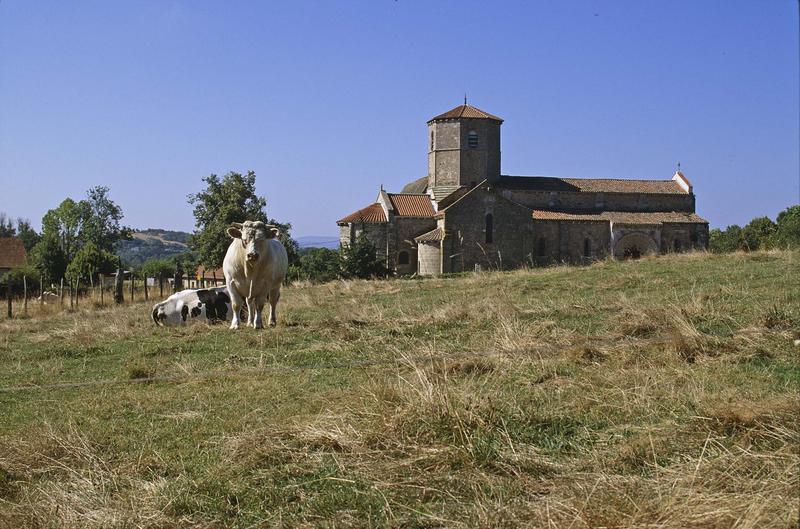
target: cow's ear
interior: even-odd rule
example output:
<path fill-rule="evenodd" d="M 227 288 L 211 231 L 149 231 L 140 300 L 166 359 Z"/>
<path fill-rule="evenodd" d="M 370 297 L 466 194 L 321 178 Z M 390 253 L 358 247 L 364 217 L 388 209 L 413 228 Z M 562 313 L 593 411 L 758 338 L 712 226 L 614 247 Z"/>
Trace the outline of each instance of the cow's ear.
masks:
<path fill-rule="evenodd" d="M 234 239 L 241 239 L 242 235 L 241 231 L 239 228 L 233 227 L 229 227 L 226 231 L 229 236 Z"/>
<path fill-rule="evenodd" d="M 279 233 L 279 229 L 272 227 L 274 228 L 268 228 L 267 231 L 267 236 L 266 234 L 267 239 L 271 239 L 277 237 Z"/>

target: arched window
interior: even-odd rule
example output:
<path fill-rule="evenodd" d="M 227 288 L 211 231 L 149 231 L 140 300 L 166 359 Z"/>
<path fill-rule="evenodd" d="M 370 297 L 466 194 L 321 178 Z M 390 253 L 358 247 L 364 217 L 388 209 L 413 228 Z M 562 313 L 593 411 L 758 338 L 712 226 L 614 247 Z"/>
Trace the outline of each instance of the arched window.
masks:
<path fill-rule="evenodd" d="M 680 240 L 676 239 L 673 242 L 673 248 L 674 252 L 680 252 L 681 250 L 681 244 Z"/>
<path fill-rule="evenodd" d="M 540 237 L 538 241 L 538 244 L 537 253 L 539 257 L 544 257 L 546 254 L 546 241 L 545 237 Z"/>
<path fill-rule="evenodd" d="M 430 136 L 430 150 L 433 151 L 434 149 L 434 133 L 435 132 L 431 131 Z"/>
<path fill-rule="evenodd" d="M 591 242 L 589 238 L 585 238 L 584 243 L 584 257 L 588 258 L 591 257 Z"/>
<path fill-rule="evenodd" d="M 408 265 L 409 263 L 409 255 L 407 251 L 401 251 L 398 255 L 398 264 L 401 265 Z"/>
<path fill-rule="evenodd" d="M 473 131 L 469 131 L 468 136 L 468 147 L 471 148 L 477 148 L 478 146 L 478 136 L 477 132 Z"/>
<path fill-rule="evenodd" d="M 490 213 L 485 216 L 485 243 L 489 244 L 493 243 L 493 215 Z"/>

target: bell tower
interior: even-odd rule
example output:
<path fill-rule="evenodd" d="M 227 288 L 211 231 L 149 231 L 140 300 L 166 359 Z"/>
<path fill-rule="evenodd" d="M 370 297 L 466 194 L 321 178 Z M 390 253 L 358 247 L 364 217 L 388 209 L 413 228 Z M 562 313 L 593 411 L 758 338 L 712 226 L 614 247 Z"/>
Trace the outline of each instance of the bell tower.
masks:
<path fill-rule="evenodd" d="M 437 189 L 443 194 L 463 186 L 472 186 L 486 179 L 493 181 L 500 177 L 500 128 L 503 120 L 467 104 L 465 99 L 464 104 L 428 120 L 429 145 L 428 162 L 428 188 L 432 190 L 436 199 Z"/>

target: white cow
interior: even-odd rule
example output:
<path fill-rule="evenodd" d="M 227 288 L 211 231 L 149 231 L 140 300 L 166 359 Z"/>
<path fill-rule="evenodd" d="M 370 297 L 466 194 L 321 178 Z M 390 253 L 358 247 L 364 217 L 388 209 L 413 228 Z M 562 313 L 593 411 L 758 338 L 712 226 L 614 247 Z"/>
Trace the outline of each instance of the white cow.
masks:
<path fill-rule="evenodd" d="M 242 223 L 235 223 L 227 229 L 227 233 L 233 240 L 229 246 L 223 264 L 223 270 L 231 299 L 233 314 L 231 329 L 237 329 L 240 324 L 239 313 L 242 301 L 246 300 L 248 311 L 248 325 L 252 324 L 254 328 L 263 328 L 262 311 L 266 301 L 270 303 L 269 326 L 276 325 L 276 307 L 280 297 L 280 289 L 288 270 L 288 257 L 285 248 L 277 238 L 278 229 L 259 221 L 246 221 Z"/>
<path fill-rule="evenodd" d="M 230 320 L 232 316 L 230 298 L 226 287 L 217 287 L 208 289 L 189 289 L 173 294 L 163 301 L 154 305 L 152 312 L 152 319 L 158 326 L 172 326 L 183 325 L 192 320 L 206 321 L 212 323 Z"/>

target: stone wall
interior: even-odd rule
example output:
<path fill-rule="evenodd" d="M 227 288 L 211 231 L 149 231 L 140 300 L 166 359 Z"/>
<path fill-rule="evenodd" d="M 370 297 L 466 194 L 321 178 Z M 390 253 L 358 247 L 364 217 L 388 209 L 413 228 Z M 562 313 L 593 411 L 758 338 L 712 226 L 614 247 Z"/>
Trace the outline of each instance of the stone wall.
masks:
<path fill-rule="evenodd" d="M 387 231 L 388 223 L 359 223 L 350 223 L 340 227 L 340 245 L 348 245 L 357 239 L 359 235 L 363 232 L 368 240 L 376 247 L 376 255 L 386 262 L 387 256 Z"/>
<path fill-rule="evenodd" d="M 464 118 L 457 121 L 437 121 L 429 124 L 429 134 L 433 135 L 432 147 L 429 147 L 428 161 L 429 187 L 440 186 L 474 185 L 486 179 L 495 180 L 500 176 L 500 123 L 493 120 Z M 477 145 L 469 148 L 468 137 L 473 130 L 477 135 Z"/>
<path fill-rule="evenodd" d="M 475 271 L 477 265 L 482 269 L 507 269 L 522 266 L 529 255 L 532 247 L 532 222 L 530 210 L 509 201 L 484 189 L 475 189 L 459 201 L 458 207 L 446 212 L 444 222 L 446 235 L 442 245 L 443 254 L 442 263 L 443 272 Z M 493 228 L 491 241 L 487 241 L 487 215 L 492 215 Z"/>
<path fill-rule="evenodd" d="M 587 211 L 618 211 L 631 212 L 664 211 L 695 212 L 695 204 L 694 195 L 684 194 L 653 194 L 631 193 L 553 192 L 505 189 L 498 186 L 499 193 L 510 200 L 534 209 L 545 209 Z"/>
<path fill-rule="evenodd" d="M 661 245 L 660 249 L 661 253 L 677 252 L 695 250 L 705 250 L 708 246 L 708 224 L 686 223 L 663 223 L 661 233 Z"/>
<path fill-rule="evenodd" d="M 603 259 L 608 255 L 610 247 L 610 234 L 609 223 L 605 221 L 547 221 L 537 220 L 532 222 L 534 238 L 532 249 L 532 263 L 541 266 L 557 263 L 587 264 L 597 260 Z"/>
<path fill-rule="evenodd" d="M 389 267 L 399 275 L 409 275 L 417 272 L 417 247 L 413 237 L 415 237 L 432 230 L 436 227 L 436 221 L 432 218 L 398 217 L 392 218 L 392 227 L 390 228 L 392 235 L 392 239 L 390 243 L 390 254 Z M 406 252 L 408 256 L 408 263 L 404 265 L 399 263 L 400 252 Z"/>
<path fill-rule="evenodd" d="M 418 271 L 420 275 L 437 275 L 440 273 L 441 265 L 441 255 L 440 242 L 436 241 L 437 242 L 421 242 L 418 246 Z"/>

